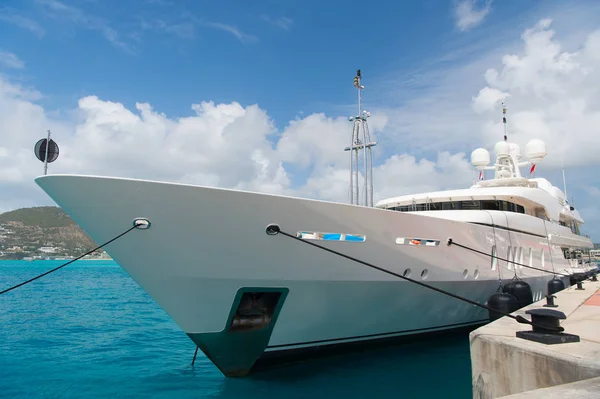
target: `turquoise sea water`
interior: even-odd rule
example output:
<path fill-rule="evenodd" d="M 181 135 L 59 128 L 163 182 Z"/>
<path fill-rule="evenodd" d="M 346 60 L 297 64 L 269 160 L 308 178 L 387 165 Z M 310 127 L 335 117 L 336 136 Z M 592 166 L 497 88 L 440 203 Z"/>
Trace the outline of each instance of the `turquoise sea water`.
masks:
<path fill-rule="evenodd" d="M 250 378 L 240 379 L 227 379 L 199 352 L 195 365 L 191 366 L 195 346 L 177 326 L 121 268 L 112 261 L 80 261 L 23 287 L 0 296 L 0 397 L 15 398 L 135 398 L 141 397 L 174 398 L 466 398 L 472 397 L 468 337 L 466 333 L 450 335 L 427 341 L 418 341 L 392 347 L 316 360 L 260 373 Z M 0 261 L 0 290 L 37 275 L 62 263 L 57 261 Z"/>

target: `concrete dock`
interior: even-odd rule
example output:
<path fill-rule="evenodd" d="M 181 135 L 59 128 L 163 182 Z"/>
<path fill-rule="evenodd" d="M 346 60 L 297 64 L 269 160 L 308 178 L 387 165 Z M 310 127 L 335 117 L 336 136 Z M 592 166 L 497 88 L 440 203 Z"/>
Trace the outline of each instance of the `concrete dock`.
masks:
<path fill-rule="evenodd" d="M 509 318 L 504 317 L 471 332 L 470 336 L 473 394 L 474 399 L 487 399 L 508 396 L 512 398 L 555 398 L 600 397 L 600 372 L 600 282 L 585 281 L 583 285 L 584 290 L 577 290 L 575 285 L 556 294 L 555 304 L 559 306 L 553 309 L 563 312 L 567 318 L 560 321 L 565 333 L 579 335 L 580 342 L 547 345 L 516 337 L 516 331 L 530 331 L 532 327 Z M 545 309 L 546 298 L 513 313 L 531 319 L 525 312 L 530 309 Z"/>

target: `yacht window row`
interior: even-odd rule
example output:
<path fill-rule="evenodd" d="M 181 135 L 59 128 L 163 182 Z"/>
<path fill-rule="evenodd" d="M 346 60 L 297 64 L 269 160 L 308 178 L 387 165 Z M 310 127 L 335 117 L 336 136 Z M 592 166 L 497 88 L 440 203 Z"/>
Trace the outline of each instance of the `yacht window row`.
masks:
<path fill-rule="evenodd" d="M 451 210 L 496 210 L 520 213 L 525 213 L 525 210 L 523 206 L 508 201 L 496 200 L 476 200 L 472 201 L 469 200 L 465 201 L 455 201 L 437 202 L 415 203 L 407 205 L 392 207 L 387 209 L 404 212 L 417 211 Z"/>
<path fill-rule="evenodd" d="M 580 231 L 579 226 L 576 221 L 573 220 L 567 221 L 566 222 L 561 220 L 559 223 L 561 225 L 570 228 L 571 232 L 577 235 L 581 235 Z"/>

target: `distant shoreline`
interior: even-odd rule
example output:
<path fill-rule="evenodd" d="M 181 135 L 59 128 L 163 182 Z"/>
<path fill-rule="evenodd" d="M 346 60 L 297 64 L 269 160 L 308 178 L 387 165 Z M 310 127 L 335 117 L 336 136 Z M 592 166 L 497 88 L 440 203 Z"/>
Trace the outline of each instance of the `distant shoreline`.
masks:
<path fill-rule="evenodd" d="M 74 260 L 72 259 L 38 259 L 34 260 L 14 259 L 0 259 L 0 264 L 6 262 L 20 262 L 26 264 L 38 264 L 44 262 L 56 262 L 60 263 L 61 262 L 65 263 Z M 101 261 L 110 262 L 114 262 L 116 263 L 114 259 L 80 259 L 72 263 L 89 262 L 103 262 Z"/>

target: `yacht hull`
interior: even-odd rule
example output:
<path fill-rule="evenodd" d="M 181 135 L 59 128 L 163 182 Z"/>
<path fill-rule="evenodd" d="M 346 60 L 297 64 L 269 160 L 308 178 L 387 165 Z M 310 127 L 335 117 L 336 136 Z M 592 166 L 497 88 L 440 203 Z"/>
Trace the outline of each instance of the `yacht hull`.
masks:
<path fill-rule="evenodd" d="M 494 244 L 500 257 L 505 246 L 544 246 L 539 237 L 458 221 L 351 205 L 215 188 L 127 179 L 70 175 L 51 175 L 35 179 L 41 188 L 79 224 L 97 243 L 106 242 L 131 227 L 137 217 L 151 221 L 150 228 L 134 230 L 105 247 L 106 252 L 136 281 L 214 363 L 226 376 L 241 376 L 274 359 L 284 361 L 287 354 L 316 353 L 316 348 L 329 348 L 460 328 L 485 322 L 489 318 L 486 310 L 373 269 L 281 234 L 269 235 L 264 230 L 274 222 L 285 232 L 293 235 L 302 232 L 364 236 L 365 240 L 309 240 L 315 243 L 481 303 L 498 290 L 500 282 L 517 276 L 531 284 L 535 299 L 542 299 L 552 273 L 514 267 L 503 261 L 492 262 L 491 257 L 446 244 L 447 239 L 490 254 Z"/>

